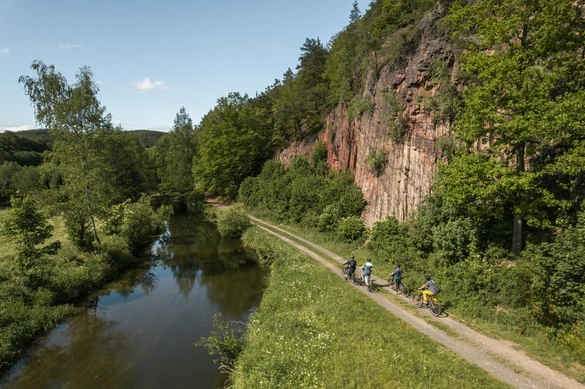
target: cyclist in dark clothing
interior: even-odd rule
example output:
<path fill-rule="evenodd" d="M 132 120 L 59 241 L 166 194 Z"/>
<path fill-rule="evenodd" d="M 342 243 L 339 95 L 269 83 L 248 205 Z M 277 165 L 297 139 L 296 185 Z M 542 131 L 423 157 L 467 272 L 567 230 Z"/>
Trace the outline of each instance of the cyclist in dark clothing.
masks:
<path fill-rule="evenodd" d="M 353 254 L 350 256 L 350 260 L 344 263 L 345 272 L 344 273 L 344 279 L 347 280 L 352 277 L 355 272 L 357 266 L 357 262 L 355 261 L 355 257 Z"/>

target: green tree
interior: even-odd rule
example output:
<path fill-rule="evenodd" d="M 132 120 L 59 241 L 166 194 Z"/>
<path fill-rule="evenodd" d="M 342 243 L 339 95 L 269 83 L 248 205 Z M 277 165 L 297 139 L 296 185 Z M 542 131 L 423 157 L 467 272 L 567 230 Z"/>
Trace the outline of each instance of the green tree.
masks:
<path fill-rule="evenodd" d="M 239 185 L 247 177 L 259 171 L 266 158 L 265 150 L 271 142 L 269 120 L 264 109 L 255 107 L 251 105 L 247 95 L 241 95 L 237 93 L 231 93 L 226 97 L 219 99 L 217 106 L 203 118 L 197 138 L 198 146 L 197 153 L 193 161 L 193 176 L 196 183 L 201 190 L 234 198 L 237 196 Z"/>
<path fill-rule="evenodd" d="M 584 108 L 585 62 L 583 56 L 585 26 L 582 3 L 570 0 L 481 0 L 471 3 L 460 1 L 453 5 L 449 19 L 455 30 L 455 36 L 467 42 L 467 53 L 463 57 L 463 68 L 471 77 L 472 81 L 464 91 L 464 106 L 462 114 L 455 124 L 455 130 L 470 146 L 478 142 L 486 147 L 497 158 L 502 158 L 516 173 L 506 176 L 505 195 L 512 204 L 514 217 L 513 226 L 512 252 L 518 254 L 523 247 L 524 227 L 527 221 L 538 227 L 550 225 L 545 216 L 547 208 L 560 206 L 559 202 L 554 200 L 552 185 L 547 185 L 547 180 L 553 182 L 559 177 L 544 177 L 544 165 L 554 162 L 559 155 L 572 152 L 575 142 L 585 135 L 582 122 Z"/>
<path fill-rule="evenodd" d="M 30 67 L 37 73 L 37 79 L 22 75 L 18 81 L 23 84 L 25 92 L 29 97 L 34 108 L 37 122 L 50 130 L 55 142 L 50 161 L 58 167 L 63 181 L 59 189 L 67 201 L 63 203 L 63 209 L 70 235 L 77 244 L 86 244 L 86 231 L 89 222 L 93 233 L 93 239 L 100 243 L 95 222 L 96 217 L 103 214 L 114 190 L 110 179 L 113 161 L 105 152 L 109 139 L 116 132 L 111 122 L 111 117 L 97 99 L 98 87 L 93 81 L 93 75 L 89 67 L 81 67 L 76 75 L 76 83 L 70 86 L 63 75 L 57 71 L 53 65 L 47 66 L 41 61 L 34 61 Z"/>
<path fill-rule="evenodd" d="M 319 129 L 320 120 L 319 116 L 326 113 L 328 84 L 325 75 L 326 62 L 329 55 L 328 50 L 323 46 L 318 37 L 316 40 L 307 38 L 301 48 L 301 53 L 297 67 L 298 73 L 295 81 L 299 83 L 300 89 L 300 93 L 299 97 L 303 103 L 303 108 L 304 118 L 309 121 L 309 127 L 312 129 Z"/>
<path fill-rule="evenodd" d="M 354 1 L 352 5 L 352 9 L 350 13 L 350 24 L 352 24 L 356 22 L 360 19 L 361 15 L 361 13 L 358 6 L 358 2 L 356 1 Z"/>
<path fill-rule="evenodd" d="M 155 151 L 157 166 L 157 171 L 161 182 L 160 187 L 162 192 L 167 193 L 178 193 L 182 194 L 191 192 L 193 189 L 193 181 L 191 173 L 193 158 L 196 152 L 196 145 L 195 138 L 196 130 L 190 117 L 183 106 L 181 107 L 174 120 L 174 124 L 173 129 L 158 142 L 155 147 Z"/>
<path fill-rule="evenodd" d="M 38 247 L 51 237 L 52 226 L 48 224 L 46 220 L 38 211 L 33 201 L 29 198 L 20 198 L 14 197 L 11 199 L 12 209 L 0 222 L 0 232 L 13 240 L 17 246 L 17 252 L 14 258 L 17 268 L 22 274 L 27 274 L 32 268 L 36 266 L 43 255 L 54 253 L 60 246 L 59 241 L 43 247 Z"/>
<path fill-rule="evenodd" d="M 300 88 L 298 82 L 295 82 L 295 75 L 290 68 L 283 74 L 283 79 L 273 106 L 274 114 L 275 127 L 278 132 L 282 134 L 285 139 L 292 139 L 296 134 L 300 140 L 303 138 L 303 127 L 302 125 L 304 117 L 303 104 L 300 97 Z"/>

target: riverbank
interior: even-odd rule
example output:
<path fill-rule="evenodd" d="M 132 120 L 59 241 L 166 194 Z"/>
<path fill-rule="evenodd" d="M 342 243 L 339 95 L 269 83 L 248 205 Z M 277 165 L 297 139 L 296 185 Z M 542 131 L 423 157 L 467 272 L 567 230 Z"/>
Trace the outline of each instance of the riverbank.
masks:
<path fill-rule="evenodd" d="M 168 222 L 168 230 L 151 246 L 152 260 L 128 270 L 91 294 L 89 300 L 83 299 L 79 313 L 69 318 L 45 336 L 40 337 L 38 344 L 30 348 L 27 357 L 13 367 L 0 386 L 12 389 L 34 389 L 47 387 L 107 389 L 114 388 L 192 388 L 213 389 L 223 387 L 226 378 L 219 370 L 206 349 L 192 346 L 194 342 L 207 335 L 212 328 L 213 315 L 220 313 L 226 320 L 245 322 L 253 309 L 260 303 L 263 290 L 264 270 L 258 266 L 254 251 L 243 248 L 240 241 L 221 237 L 213 223 L 187 216 L 175 216 Z"/>
<path fill-rule="evenodd" d="M 92 250 L 81 250 L 69 240 L 63 220 L 59 217 L 53 217 L 48 221 L 53 227 L 53 236 L 45 243 L 50 243 L 59 240 L 62 246 L 55 255 L 46 255 L 36 260 L 35 265 L 25 272 L 17 270 L 12 259 L 16 252 L 16 244 L 5 236 L 0 236 L 0 242 L 2 249 L 0 253 L 0 375 L 4 374 L 13 363 L 23 356 L 30 345 L 42 334 L 52 329 L 65 319 L 78 311 L 73 302 L 95 290 L 118 275 L 123 270 L 133 266 L 145 260 L 131 251 L 131 247 L 138 248 L 144 243 L 144 238 L 160 231 L 163 226 L 162 214 L 153 212 L 148 204 L 142 201 L 134 204 L 135 220 L 127 220 L 128 236 L 118 235 L 102 235 L 101 244 Z M 134 228 L 134 224 L 140 224 L 141 230 Z M 6 217 L 7 211 L 1 216 Z"/>
<path fill-rule="evenodd" d="M 234 388 L 292 388 L 307 387 L 330 388 L 376 388 L 406 386 L 422 387 L 432 381 L 432 386 L 440 388 L 466 387 L 499 388 L 507 387 L 476 366 L 468 363 L 450 351 L 422 335 L 393 315 L 374 303 L 306 255 L 255 227 L 247 231 L 243 236 L 244 243 L 257 251 L 262 260 L 272 263 L 272 273 L 260 306 L 250 321 L 244 351 L 239 357 L 234 378 Z"/>

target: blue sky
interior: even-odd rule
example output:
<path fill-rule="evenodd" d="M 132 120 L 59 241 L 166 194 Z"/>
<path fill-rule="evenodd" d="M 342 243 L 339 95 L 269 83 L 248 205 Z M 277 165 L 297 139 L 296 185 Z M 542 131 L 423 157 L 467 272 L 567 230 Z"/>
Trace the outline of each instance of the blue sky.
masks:
<path fill-rule="evenodd" d="M 72 83 L 77 69 L 84 65 L 90 66 L 100 87 L 99 98 L 115 121 L 127 129 L 169 129 L 180 107 L 184 106 L 196 124 L 215 104 L 217 99 L 235 91 L 253 96 L 282 76 L 288 67 L 294 70 L 305 38 L 319 38 L 325 43 L 348 23 L 353 0 L 302 0 L 290 1 L 268 0 L 161 1 L 113 0 L 0 0 L 0 131 L 34 128 L 36 124 L 30 101 L 17 81 L 20 75 L 33 75 L 29 65 L 36 59 L 53 65 Z M 363 0 L 358 2 L 362 13 L 369 3 Z"/>

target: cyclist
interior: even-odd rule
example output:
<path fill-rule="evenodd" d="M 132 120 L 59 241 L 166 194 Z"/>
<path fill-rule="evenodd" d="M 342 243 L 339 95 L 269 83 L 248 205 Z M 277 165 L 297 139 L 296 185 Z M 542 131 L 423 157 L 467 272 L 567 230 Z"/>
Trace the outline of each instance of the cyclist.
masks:
<path fill-rule="evenodd" d="M 427 281 L 424 285 L 417 289 L 419 290 L 428 289 L 423 291 L 423 297 L 425 305 L 428 305 L 429 300 L 428 299 L 430 295 L 433 299 L 433 301 L 437 301 L 438 288 L 434 280 L 431 279 L 430 275 L 426 275 L 425 278 Z"/>
<path fill-rule="evenodd" d="M 396 268 L 393 272 L 389 274 L 389 277 L 391 277 L 395 285 L 395 291 L 398 292 L 401 283 L 402 275 L 402 271 L 401 266 L 400 264 L 396 264 Z"/>
<path fill-rule="evenodd" d="M 352 253 L 352 255 L 350 255 L 350 260 L 344 263 L 345 272 L 344 273 L 344 279 L 347 280 L 352 278 L 352 277 L 355 272 L 357 266 L 357 262 L 355 261 L 355 257 Z"/>
<path fill-rule="evenodd" d="M 371 280 L 371 274 L 373 266 L 372 262 L 371 264 L 371 259 L 368 258 L 365 264 L 361 266 L 362 271 L 363 269 L 362 276 L 362 280 L 366 281 L 366 276 L 367 278 L 366 286 Z"/>

